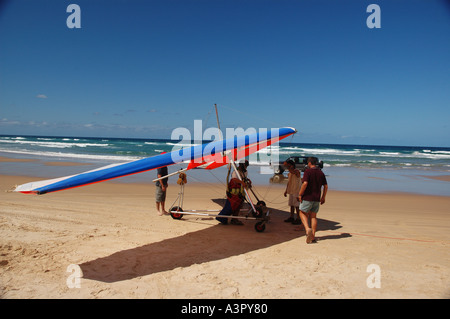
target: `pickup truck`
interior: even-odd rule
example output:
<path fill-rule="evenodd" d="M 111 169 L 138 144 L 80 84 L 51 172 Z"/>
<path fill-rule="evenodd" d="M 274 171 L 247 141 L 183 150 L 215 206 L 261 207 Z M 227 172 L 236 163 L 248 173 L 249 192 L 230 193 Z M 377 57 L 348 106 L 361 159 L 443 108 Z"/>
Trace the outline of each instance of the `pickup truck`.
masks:
<path fill-rule="evenodd" d="M 290 160 L 294 161 L 295 165 L 296 168 L 303 172 L 308 168 L 307 163 L 307 161 L 310 156 L 291 156 L 284 161 L 282 162 L 273 164 L 274 173 L 277 174 L 281 174 L 287 169 L 284 165 L 283 163 L 288 160 Z M 322 169 L 323 167 L 323 161 L 318 161 L 320 160 L 316 157 L 317 162 L 318 164 L 317 166 Z"/>

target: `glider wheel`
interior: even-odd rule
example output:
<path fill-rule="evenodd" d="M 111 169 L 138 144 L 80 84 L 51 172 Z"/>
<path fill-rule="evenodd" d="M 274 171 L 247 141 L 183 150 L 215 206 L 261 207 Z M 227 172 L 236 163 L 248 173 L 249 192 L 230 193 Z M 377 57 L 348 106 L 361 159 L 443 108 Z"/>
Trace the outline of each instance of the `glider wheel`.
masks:
<path fill-rule="evenodd" d="M 252 210 L 252 213 L 253 217 L 257 218 L 261 218 L 263 215 L 262 207 L 260 206 L 255 206 L 256 211 Z"/>
<path fill-rule="evenodd" d="M 257 218 L 261 218 L 262 217 L 264 213 L 263 212 L 263 207 L 265 207 L 265 203 L 263 201 L 259 201 L 256 205 L 255 207 L 256 211 L 252 210 L 252 213 L 253 217 Z"/>
<path fill-rule="evenodd" d="M 178 220 L 182 218 L 183 216 L 183 214 L 179 212 L 183 212 L 182 208 L 177 206 L 175 206 L 170 209 L 170 214 L 173 219 L 177 219 Z"/>
<path fill-rule="evenodd" d="M 264 201 L 260 200 L 261 201 L 258 201 L 256 205 L 258 206 L 262 205 L 260 206 L 266 207 L 266 203 Z"/>
<path fill-rule="evenodd" d="M 264 232 L 265 228 L 266 228 L 265 223 L 260 221 L 261 222 L 257 222 L 254 227 L 257 232 Z"/>

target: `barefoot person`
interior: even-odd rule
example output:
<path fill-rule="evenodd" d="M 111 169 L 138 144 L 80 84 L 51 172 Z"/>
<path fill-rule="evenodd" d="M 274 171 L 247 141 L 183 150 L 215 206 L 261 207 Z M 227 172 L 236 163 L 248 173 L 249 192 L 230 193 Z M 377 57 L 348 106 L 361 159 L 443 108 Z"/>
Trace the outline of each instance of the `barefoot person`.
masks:
<path fill-rule="evenodd" d="M 156 182 L 156 191 L 155 195 L 156 203 L 156 207 L 158 214 L 158 215 L 162 216 L 163 215 L 167 215 L 168 213 L 165 209 L 166 192 L 168 185 L 168 177 L 166 177 Z M 168 170 L 167 166 L 165 166 L 157 169 L 157 177 L 160 178 L 168 175 Z"/>
<path fill-rule="evenodd" d="M 299 170 L 295 168 L 295 164 L 293 160 L 289 160 L 284 163 L 285 168 L 286 166 L 289 170 L 288 177 L 288 182 L 284 193 L 284 197 L 288 197 L 286 196 L 289 195 L 288 205 L 290 206 L 290 217 L 283 221 L 289 222 L 295 225 L 300 225 L 301 223 L 299 212 L 299 207 L 300 203 L 298 200 L 298 196 L 300 188 L 301 182 L 301 174 Z"/>
<path fill-rule="evenodd" d="M 316 242 L 315 235 L 317 228 L 317 215 L 320 205 L 325 203 L 325 200 L 328 188 L 327 181 L 325 176 L 321 169 L 317 167 L 317 161 L 315 157 L 310 157 L 308 160 L 308 168 L 304 173 L 302 184 L 299 192 L 300 210 L 300 217 L 305 228 L 306 232 L 306 242 L 308 243 Z M 309 225 L 308 216 L 311 220 L 311 225 Z M 323 193 L 322 190 L 322 185 L 323 187 Z"/>

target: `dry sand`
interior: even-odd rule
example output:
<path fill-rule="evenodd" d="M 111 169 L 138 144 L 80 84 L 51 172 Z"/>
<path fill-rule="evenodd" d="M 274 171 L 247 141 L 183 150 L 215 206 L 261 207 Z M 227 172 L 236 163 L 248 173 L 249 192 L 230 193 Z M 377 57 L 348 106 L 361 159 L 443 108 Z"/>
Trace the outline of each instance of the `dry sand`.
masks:
<path fill-rule="evenodd" d="M 32 177 L 0 176 L 0 298 L 450 298 L 450 198 L 404 194 L 351 193 L 329 190 L 327 201 L 319 213 L 318 244 L 305 243 L 305 232 L 283 221 L 288 215 L 287 199 L 282 196 L 284 188 L 273 186 L 258 186 L 257 190 L 271 208 L 271 220 L 263 233 L 254 232 L 254 221 L 246 220 L 244 226 L 220 225 L 213 218 L 193 216 L 174 221 L 170 216 L 158 216 L 155 209 L 153 184 L 129 184 L 108 182 L 40 196 L 2 192 L 14 185 L 36 180 Z M 195 185 L 187 183 L 183 209 L 219 209 L 224 197 L 223 185 Z M 368 288 L 367 279 L 376 273 L 368 272 L 372 264 L 379 265 L 381 288 Z M 169 207 L 179 191 L 178 185 L 170 184 L 167 203 Z M 79 266 L 82 272 L 78 288 L 74 287 L 78 273 L 71 271 Z"/>

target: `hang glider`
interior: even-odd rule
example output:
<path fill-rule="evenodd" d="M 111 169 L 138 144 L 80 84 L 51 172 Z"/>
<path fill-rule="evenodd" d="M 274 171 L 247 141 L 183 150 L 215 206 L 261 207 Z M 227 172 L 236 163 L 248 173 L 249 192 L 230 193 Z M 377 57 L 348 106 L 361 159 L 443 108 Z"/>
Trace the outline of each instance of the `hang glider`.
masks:
<path fill-rule="evenodd" d="M 163 154 L 130 162 L 110 165 L 78 174 L 64 177 L 27 183 L 18 186 L 12 191 L 28 194 L 35 194 L 39 195 L 87 185 L 135 174 L 144 172 L 162 167 L 180 163 L 189 162 L 186 170 L 198 167 L 209 169 L 213 169 L 227 164 L 229 155 L 235 160 L 241 159 L 297 132 L 294 128 L 286 127 L 256 133 L 222 140 L 189 147 Z"/>

